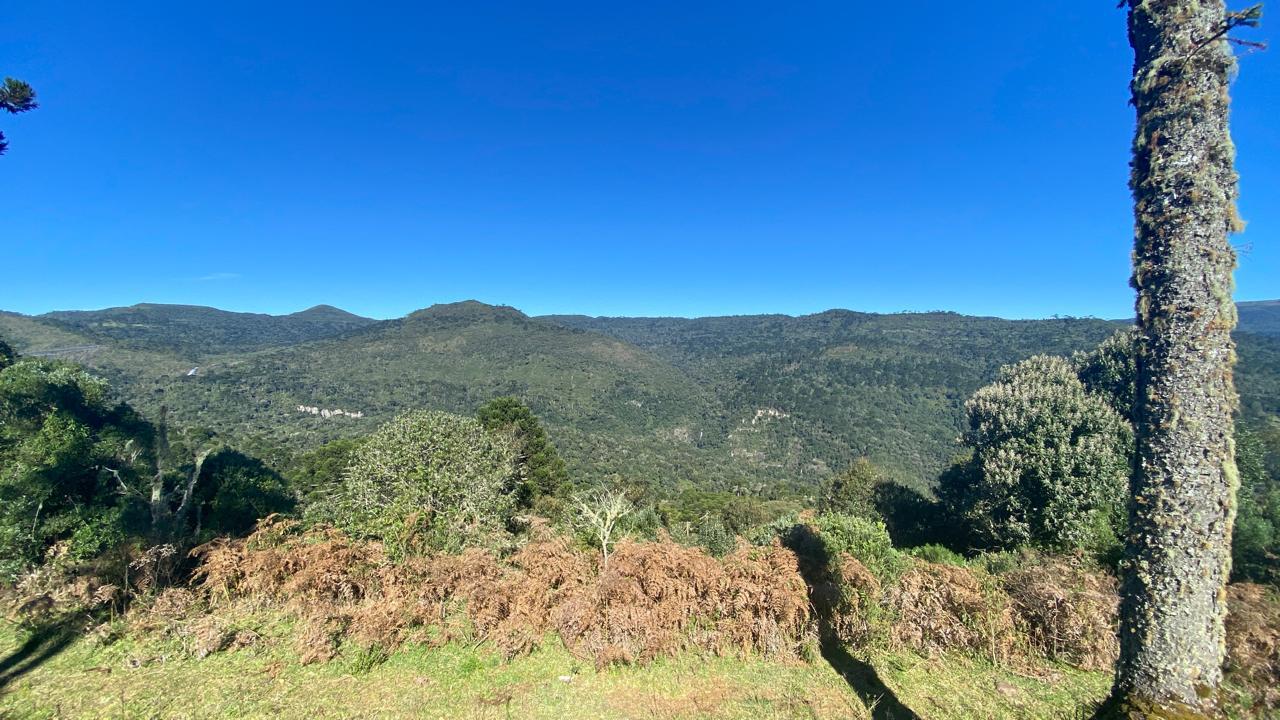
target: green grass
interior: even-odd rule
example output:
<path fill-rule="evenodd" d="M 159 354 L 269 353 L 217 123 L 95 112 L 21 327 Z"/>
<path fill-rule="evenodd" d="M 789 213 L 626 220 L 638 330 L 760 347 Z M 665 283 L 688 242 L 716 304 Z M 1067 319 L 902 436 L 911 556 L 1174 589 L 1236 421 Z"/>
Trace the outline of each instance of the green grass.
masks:
<path fill-rule="evenodd" d="M 253 629 L 264 637 L 256 646 L 196 659 L 179 640 L 125 638 L 105 645 L 82 639 L 23 674 L 0 681 L 0 717 L 7 719 L 46 718 L 452 718 L 719 718 L 871 719 L 864 702 L 826 662 L 783 662 L 759 658 L 737 659 L 688 655 L 644 666 L 595 670 L 552 641 L 530 655 L 506 662 L 485 647 L 450 644 L 437 648 L 416 645 L 388 655 L 351 648 L 329 664 L 300 665 L 289 643 L 290 626 L 268 616 L 237 619 L 238 627 Z M 1032 720 L 1079 717 L 1081 707 L 1104 696 L 1110 679 L 1104 673 L 1085 673 L 1051 665 L 1022 674 L 961 657 L 926 659 L 911 655 L 883 654 L 870 659 L 877 673 L 903 704 L 929 720 L 1018 717 Z M 20 646 L 25 637 L 9 624 L 0 629 L 0 665 Z"/>

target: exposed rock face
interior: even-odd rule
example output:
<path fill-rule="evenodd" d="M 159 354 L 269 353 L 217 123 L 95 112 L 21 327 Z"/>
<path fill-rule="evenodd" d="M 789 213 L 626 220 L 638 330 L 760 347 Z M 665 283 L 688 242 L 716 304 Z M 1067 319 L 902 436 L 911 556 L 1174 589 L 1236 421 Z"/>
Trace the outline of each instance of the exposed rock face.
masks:
<path fill-rule="evenodd" d="M 354 418 L 364 418 L 363 411 L 348 411 L 341 409 L 325 409 L 315 406 L 297 405 L 298 412 L 321 416 L 326 419 L 344 416 Z"/>

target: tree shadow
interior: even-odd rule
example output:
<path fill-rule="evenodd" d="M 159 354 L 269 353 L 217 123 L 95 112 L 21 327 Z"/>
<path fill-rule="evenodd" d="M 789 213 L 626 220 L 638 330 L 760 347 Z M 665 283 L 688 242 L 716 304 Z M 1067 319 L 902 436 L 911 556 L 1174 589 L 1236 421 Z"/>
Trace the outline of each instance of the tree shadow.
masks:
<path fill-rule="evenodd" d="M 870 710 L 873 720 L 921 720 L 917 714 L 901 702 L 894 692 L 879 677 L 873 666 L 852 656 L 840 641 L 833 637 L 826 637 L 821 644 L 821 652 L 823 657 L 844 680 Z"/>
<path fill-rule="evenodd" d="M 74 641 L 78 635 L 76 624 L 69 618 L 61 618 L 37 625 L 31 632 L 24 643 L 7 656 L 0 660 L 0 691 L 4 690 L 10 683 L 36 668 L 59 653 Z"/>
<path fill-rule="evenodd" d="M 783 539 L 783 544 L 794 551 L 798 557 L 800 571 L 807 585 L 811 601 L 819 622 L 820 646 L 822 656 L 843 679 L 869 710 L 873 720 L 921 720 L 920 716 L 905 705 L 881 679 L 873 666 L 854 657 L 840 640 L 835 631 L 834 613 L 840 592 L 836 575 L 830 566 L 830 554 L 823 539 L 810 526 L 801 524 L 793 527 Z"/>

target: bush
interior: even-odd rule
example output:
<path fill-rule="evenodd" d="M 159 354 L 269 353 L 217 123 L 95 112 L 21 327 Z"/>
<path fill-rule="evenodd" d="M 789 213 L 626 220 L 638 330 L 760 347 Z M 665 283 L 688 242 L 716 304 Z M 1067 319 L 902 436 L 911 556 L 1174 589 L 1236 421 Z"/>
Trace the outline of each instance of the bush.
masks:
<path fill-rule="evenodd" d="M 977 391 L 965 405 L 967 424 L 964 440 L 973 452 L 972 459 L 944 474 L 939 492 L 970 531 L 970 544 L 983 548 L 1007 548 L 1028 545 L 1057 550 L 1085 549 L 1094 551 L 1116 545 L 1122 532 L 1133 436 L 1128 423 L 1101 397 L 1088 394 L 1069 361 L 1057 357 L 1037 356 L 1002 369 L 996 382 Z"/>
<path fill-rule="evenodd" d="M 309 516 L 312 521 L 328 521 L 357 538 L 382 539 L 394 555 L 425 549 L 453 550 L 490 541 L 505 529 L 515 504 L 513 494 L 519 484 L 515 454 L 509 443 L 489 433 L 476 420 L 441 412 L 417 411 L 404 414 L 380 428 L 359 447 L 330 500 L 311 505 Z"/>
<path fill-rule="evenodd" d="M 875 499 L 877 486 L 883 482 L 880 471 L 868 458 L 860 457 L 847 470 L 831 478 L 824 486 L 819 510 L 824 513 L 837 513 L 867 517 L 875 517 L 877 513 Z"/>
<path fill-rule="evenodd" d="M 908 561 L 894 547 L 883 522 L 857 516 L 833 513 L 818 516 L 813 523 L 816 527 L 830 557 L 838 558 L 843 554 L 847 554 L 858 560 L 882 582 L 892 580 L 906 568 Z"/>
<path fill-rule="evenodd" d="M 351 640 L 352 669 L 364 669 L 404 642 L 423 639 L 489 641 L 507 658 L 529 653 L 554 632 L 574 656 L 593 659 L 597 666 L 644 662 L 691 650 L 727 655 L 758 654 L 795 658 L 812 633 L 809 598 L 794 555 L 781 547 L 740 548 L 720 559 L 668 542 L 621 542 L 604 572 L 595 553 L 580 550 L 563 537 L 533 540 L 503 561 L 489 550 L 471 549 L 459 555 L 427 554 L 391 563 L 380 543 L 355 541 L 326 527 L 300 533 L 295 523 L 273 519 L 248 539 L 213 543 L 200 550 L 199 589 L 215 611 L 238 598 L 283 607 L 301 621 L 296 639 L 303 661 L 330 660 L 344 640 Z"/>
<path fill-rule="evenodd" d="M 935 544 L 929 544 L 909 549 L 908 553 L 914 557 L 927 562 L 938 564 L 943 564 L 961 567 L 967 565 L 966 558 L 944 546 Z"/>

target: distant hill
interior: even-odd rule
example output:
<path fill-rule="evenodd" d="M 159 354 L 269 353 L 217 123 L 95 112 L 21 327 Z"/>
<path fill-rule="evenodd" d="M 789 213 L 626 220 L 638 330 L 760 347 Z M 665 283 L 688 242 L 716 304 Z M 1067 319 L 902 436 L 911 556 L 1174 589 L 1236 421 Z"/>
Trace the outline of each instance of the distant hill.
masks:
<path fill-rule="evenodd" d="M 1243 332 L 1275 336 L 1280 336 L 1280 300 L 1269 300 L 1265 301 L 1238 302 L 1239 330 Z"/>
<path fill-rule="evenodd" d="M 38 316 L 39 320 L 101 340 L 110 340 L 132 348 L 175 352 L 199 358 L 227 352 L 251 350 L 292 344 L 330 337 L 369 326 L 377 321 L 355 315 L 328 305 L 319 305 L 300 312 L 279 316 L 263 314 L 230 312 L 208 307 L 183 305 L 139 304 L 133 306 L 90 311 L 57 311 Z"/>
<path fill-rule="evenodd" d="M 514 308 L 465 302 L 429 307 L 397 320 L 371 321 L 323 305 L 288 317 L 232 313 L 205 308 L 146 306 L 35 317 L 0 312 L 0 333 L 21 352 L 65 357 L 89 365 L 112 381 L 126 399 L 151 414 L 166 406 L 174 423 L 209 427 L 233 437 L 302 449 L 333 438 L 366 433 L 404 409 L 424 407 L 467 413 L 498 394 L 522 396 L 544 420 L 579 479 L 588 481 L 615 474 L 669 488 L 691 485 L 724 490 L 786 484 L 808 488 L 861 455 L 868 455 L 906 483 L 927 484 L 956 450 L 964 400 L 1002 365 L 1041 352 L 1064 354 L 1092 347 L 1124 324 L 1094 319 L 1005 320 L 940 313 L 881 315 L 838 310 L 800 317 L 769 315 L 691 319 L 653 318 L 528 317 Z M 1241 332 L 1237 376 L 1245 414 L 1252 416 L 1280 415 L 1280 337 Z"/>

